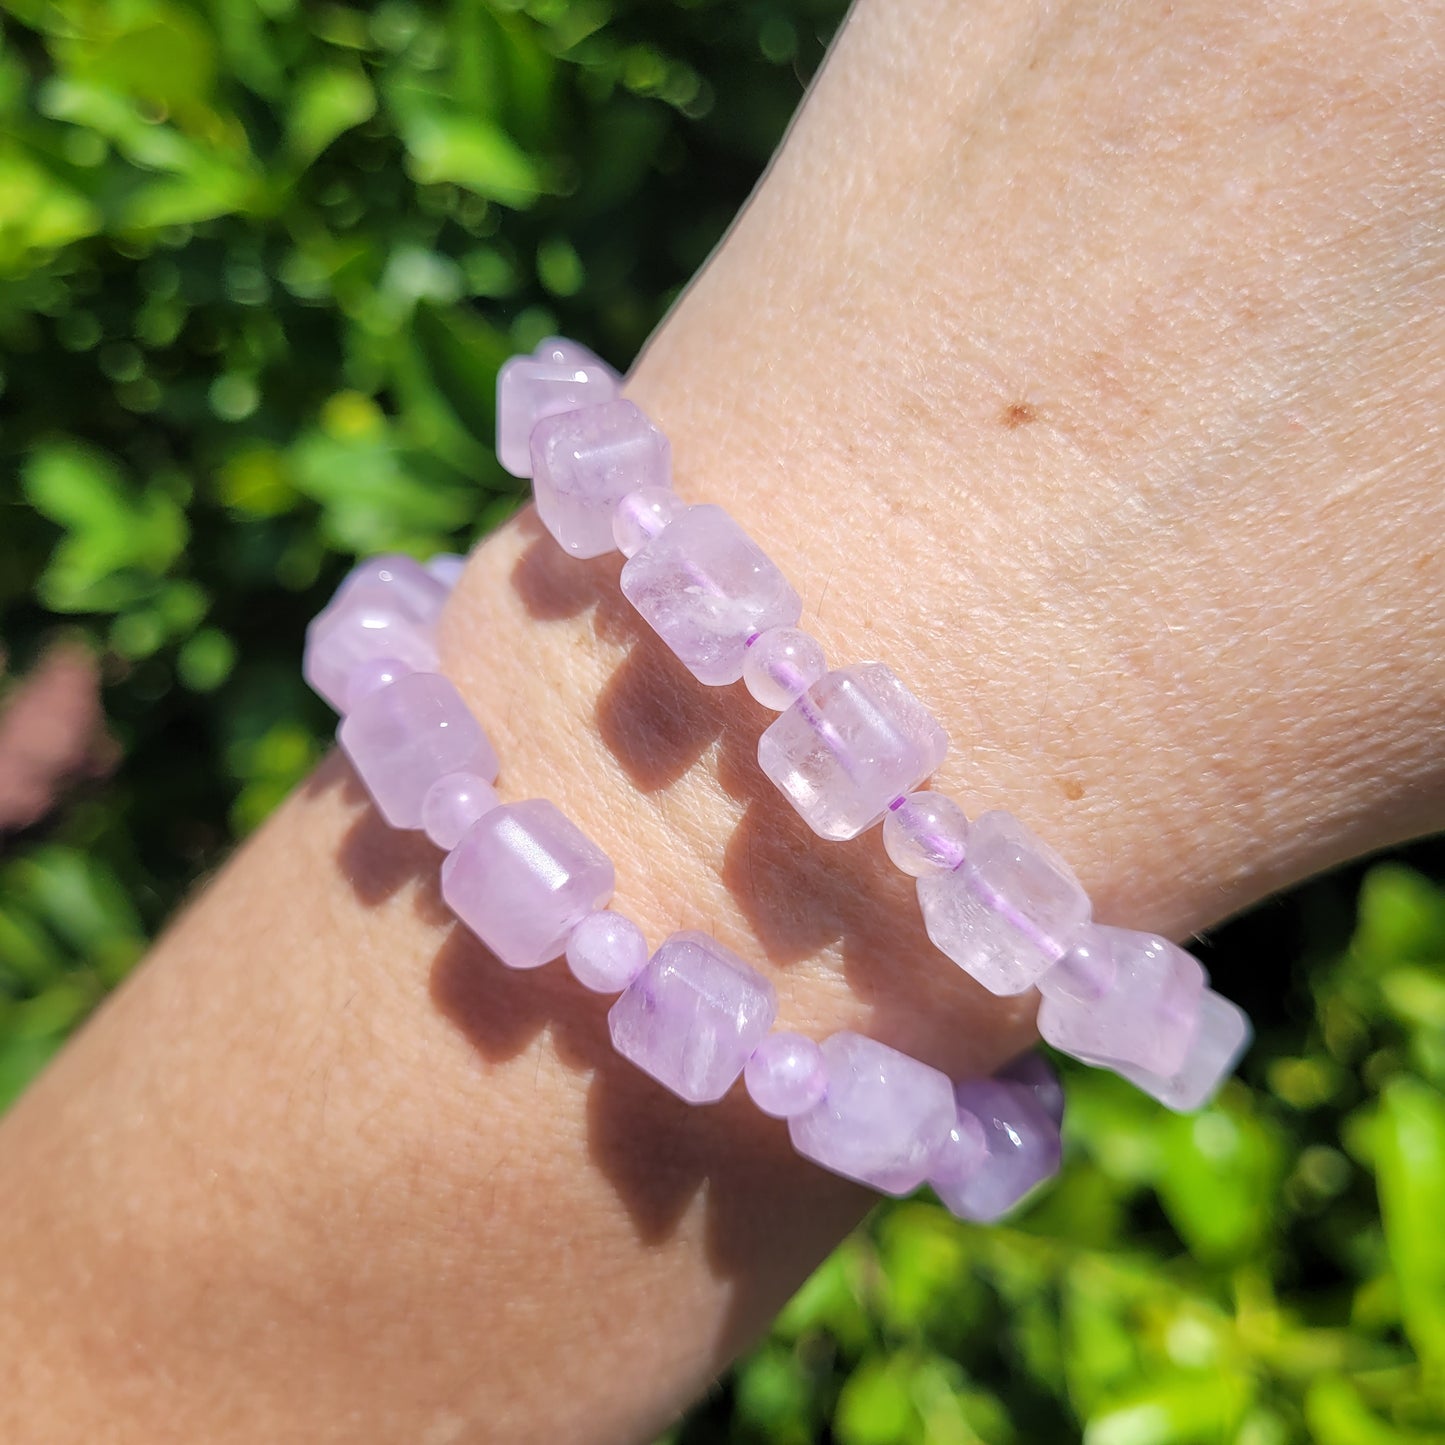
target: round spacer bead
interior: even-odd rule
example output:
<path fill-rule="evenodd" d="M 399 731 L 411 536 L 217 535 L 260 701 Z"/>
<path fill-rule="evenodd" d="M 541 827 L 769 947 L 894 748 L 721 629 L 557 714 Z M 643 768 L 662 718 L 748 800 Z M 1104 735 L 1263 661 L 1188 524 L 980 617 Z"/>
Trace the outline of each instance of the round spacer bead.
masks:
<path fill-rule="evenodd" d="M 687 509 L 687 504 L 668 487 L 649 486 L 640 488 L 622 497 L 615 507 L 612 524 L 614 540 L 624 556 L 631 558 L 650 540 Z"/>
<path fill-rule="evenodd" d="M 815 1041 L 791 1032 L 780 1031 L 767 1034 L 745 1064 L 744 1079 L 748 1093 L 761 1111 L 777 1118 L 790 1118 L 806 1112 L 822 1100 L 826 1092 L 826 1066 L 820 1047 Z"/>
<path fill-rule="evenodd" d="M 500 799 L 494 787 L 482 777 L 469 771 L 459 771 L 444 775 L 431 784 L 422 800 L 422 826 L 428 838 L 439 847 L 448 852 L 455 848 L 472 825 L 486 813 L 499 805 Z"/>
<path fill-rule="evenodd" d="M 750 694 L 763 706 L 775 711 L 785 711 L 803 693 L 826 672 L 826 661 L 822 646 L 809 634 L 795 627 L 775 627 L 758 634 L 748 642 L 743 668 L 743 679 Z"/>
<path fill-rule="evenodd" d="M 645 938 L 638 926 L 626 917 L 611 910 L 598 910 L 587 915 L 573 929 L 566 944 L 565 956 L 570 971 L 579 982 L 592 991 L 604 993 L 623 991 L 644 970 L 649 956 Z"/>
<path fill-rule="evenodd" d="M 358 663 L 347 676 L 345 698 L 347 713 L 353 711 L 368 696 L 414 671 L 413 667 L 399 658 L 368 658 Z"/>
<path fill-rule="evenodd" d="M 883 842 L 889 858 L 904 873 L 915 878 L 953 871 L 964 861 L 968 824 L 962 809 L 947 796 L 928 790 L 922 790 L 897 799 L 891 804 L 883 823 Z"/>

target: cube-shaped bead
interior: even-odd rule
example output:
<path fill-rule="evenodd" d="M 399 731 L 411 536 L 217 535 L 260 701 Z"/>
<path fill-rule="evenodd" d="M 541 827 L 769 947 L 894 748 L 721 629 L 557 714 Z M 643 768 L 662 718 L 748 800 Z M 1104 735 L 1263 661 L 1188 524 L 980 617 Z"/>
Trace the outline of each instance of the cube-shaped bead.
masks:
<path fill-rule="evenodd" d="M 848 1031 L 832 1035 L 822 1043 L 828 1090 L 817 1106 L 789 1120 L 790 1136 L 796 1151 L 833 1172 L 893 1195 L 907 1194 L 923 1182 L 956 1119 L 953 1092 L 947 1077 L 938 1070 L 874 1040 Z"/>
<path fill-rule="evenodd" d="M 1065 1098 L 1059 1074 L 1039 1050 L 1032 1048 L 995 1071 L 995 1078 L 1019 1085 L 1031 1091 L 1039 1105 L 1057 1127 L 1062 1124 L 1065 1108 Z"/>
<path fill-rule="evenodd" d="M 959 1115 L 970 1114 L 982 1124 L 986 1149 L 983 1159 L 957 1151 L 943 1150 L 929 1182 L 949 1210 L 960 1218 L 988 1223 L 1001 1217 L 1041 1182 L 1056 1173 L 1061 1159 L 1060 1131 L 1029 1086 L 1002 1079 L 982 1078 L 960 1082 L 955 1092 Z"/>
<path fill-rule="evenodd" d="M 831 840 L 850 839 L 881 819 L 896 798 L 913 790 L 939 766 L 947 750 L 947 736 L 932 715 L 883 663 L 867 663 L 828 672 L 808 689 L 761 734 L 758 750 L 759 765 L 817 835 Z"/>
<path fill-rule="evenodd" d="M 801 615 L 801 599 L 772 561 L 723 509 L 710 504 L 689 507 L 632 556 L 621 570 L 620 587 L 633 606 L 699 681 L 713 686 L 736 682 L 742 675 L 748 638 L 773 627 L 794 625 Z"/>
<path fill-rule="evenodd" d="M 478 819 L 444 861 L 441 870 L 442 895 L 453 912 L 509 968 L 526 969 L 540 966 L 564 952 L 571 930 L 587 915 L 603 907 L 612 895 L 615 879 L 613 863 L 601 849 L 549 801 L 537 799 L 495 807 Z"/>
<path fill-rule="evenodd" d="M 670 936 L 612 1006 L 608 1021 L 613 1044 L 619 1053 L 687 1102 L 704 1103 L 721 1099 L 743 1071 L 748 1059 L 770 1029 L 777 1009 L 774 987 L 733 953 L 703 933 L 687 931 Z"/>
<path fill-rule="evenodd" d="M 517 477 L 529 477 L 531 466 L 530 437 L 535 426 L 543 418 L 615 398 L 618 390 L 617 376 L 610 368 L 569 354 L 562 358 L 525 356 L 513 357 L 500 368 L 497 381 L 496 436 L 498 458 L 505 470 Z"/>
<path fill-rule="evenodd" d="M 574 366 L 595 367 L 610 373 L 619 385 L 621 378 L 598 354 L 581 343 L 571 339 L 557 336 L 552 336 L 543 339 L 534 349 L 532 355 L 536 359 Z"/>
<path fill-rule="evenodd" d="M 1198 1023 L 1185 1057 L 1178 1069 L 1168 1076 L 1156 1074 L 1127 1065 L 1118 1065 L 1114 1071 L 1175 1112 L 1192 1112 L 1202 1107 L 1213 1097 L 1248 1047 L 1253 1035 L 1248 1016 L 1233 1003 L 1207 988 L 1200 999 Z"/>
<path fill-rule="evenodd" d="M 1092 913 L 1088 897 L 1066 864 L 1010 814 L 990 811 L 970 827 L 967 860 L 952 872 L 919 878 L 916 891 L 927 930 L 936 946 L 992 993 L 1008 996 L 1026 991 L 1073 946 Z"/>
<path fill-rule="evenodd" d="M 450 681 L 435 673 L 411 673 L 367 695 L 341 723 L 337 738 L 385 820 L 393 827 L 412 829 L 424 826 L 424 801 L 433 784 L 448 774 L 465 771 L 491 783 L 499 768 L 491 743 Z"/>
<path fill-rule="evenodd" d="M 1195 1032 L 1206 981 L 1203 968 L 1191 955 L 1160 936 L 1090 923 L 1065 958 L 1038 981 L 1042 997 L 1037 1023 L 1041 1038 L 1059 1050 L 1088 1063 L 1110 1067 L 1125 1063 L 1157 1075 L 1172 1076 L 1182 1065 Z M 1091 997 L 1073 985 L 1078 975 L 1073 965 L 1082 958 L 1089 977 L 1108 979 L 1102 996 Z M 1061 991 L 1051 987 L 1051 977 L 1060 972 L 1069 980 Z"/>
<path fill-rule="evenodd" d="M 536 424 L 530 439 L 533 491 L 538 517 L 565 551 L 579 558 L 597 557 L 615 549 L 613 518 L 617 503 L 630 493 L 645 487 L 668 487 L 671 480 L 670 446 L 666 438 L 630 400 L 618 399 L 544 418 Z"/>
<path fill-rule="evenodd" d="M 405 555 L 391 554 L 370 558 L 358 564 L 343 580 L 330 604 L 392 601 L 401 613 L 417 623 L 428 624 L 435 621 L 447 599 L 451 587 L 424 565 Z"/>
<path fill-rule="evenodd" d="M 401 592 L 361 582 L 351 589 L 345 584 L 334 600 L 307 626 L 302 672 L 307 683 L 339 713 L 347 711 L 350 677 L 362 665 L 388 658 L 415 672 L 434 672 L 438 665 L 431 621 L 418 618 L 415 607 Z"/>

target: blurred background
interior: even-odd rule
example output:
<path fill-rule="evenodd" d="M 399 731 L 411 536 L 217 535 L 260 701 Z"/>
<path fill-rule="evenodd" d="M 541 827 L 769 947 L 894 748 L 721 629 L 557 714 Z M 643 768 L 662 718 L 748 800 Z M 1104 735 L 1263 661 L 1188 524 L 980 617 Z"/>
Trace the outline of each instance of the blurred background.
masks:
<path fill-rule="evenodd" d="M 358 553 L 463 549 L 519 502 L 491 454 L 494 369 L 505 356 L 559 330 L 624 366 L 720 235 L 776 145 L 843 11 L 837 0 L 576 0 L 349 5 L 263 0 L 4 0 L 0 5 L 0 1054 L 0 1102 L 9 1102 L 135 961 L 178 902 L 317 760 L 333 720 L 298 678 L 303 625 Z M 1199 1442 L 1440 1445 L 1445 1430 L 1445 848 L 1428 844 L 1309 885 L 1219 932 L 1203 950 L 1220 986 L 1251 1008 L 1261 1035 L 1238 1080 L 1201 1116 L 1176 1119 L 1110 1077 L 1072 1069 L 1063 1179 L 1010 1227 L 979 1231 L 923 1199 L 886 1206 L 817 1273 L 760 1346 L 668 1437 L 670 1441 L 1146 1445 Z"/>

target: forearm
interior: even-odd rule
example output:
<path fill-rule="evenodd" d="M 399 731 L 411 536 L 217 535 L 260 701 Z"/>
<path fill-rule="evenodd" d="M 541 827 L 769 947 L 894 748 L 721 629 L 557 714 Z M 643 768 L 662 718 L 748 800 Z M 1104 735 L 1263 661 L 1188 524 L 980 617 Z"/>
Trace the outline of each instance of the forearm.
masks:
<path fill-rule="evenodd" d="M 1370 43 L 1317 34 L 1317 9 L 1276 19 L 1205 5 L 1170 22 L 1075 7 L 1067 16 L 874 0 L 856 14 L 772 177 L 629 380 L 630 393 L 672 437 L 680 492 L 728 506 L 793 580 L 832 662 L 884 657 L 945 722 L 953 744 L 939 783 L 968 808 L 1012 808 L 1077 866 L 1102 918 L 1183 935 L 1328 862 L 1439 820 L 1442 625 L 1439 486 L 1428 466 L 1441 348 L 1422 229 L 1440 139 L 1409 108 L 1439 80 L 1377 33 L 1405 20 L 1369 10 Z M 163 941 L 146 967 L 6 1120 L 0 1174 L 19 1248 L 0 1283 L 0 1345 L 37 1366 L 0 1404 L 6 1438 L 619 1441 L 644 1438 L 720 1369 L 864 1209 L 866 1196 L 792 1157 L 783 1130 L 737 1101 L 690 1111 L 610 1053 L 602 1004 L 556 969 L 513 975 L 490 960 L 438 903 L 435 850 L 387 831 L 334 760 L 258 835 Z M 504 797 L 550 796 L 617 859 L 619 903 L 656 942 L 676 927 L 705 926 L 775 980 L 782 1021 L 814 1036 L 854 1024 L 956 1073 L 987 1070 L 1029 1040 L 1028 1002 L 987 997 L 926 943 L 907 885 L 887 868 L 876 833 L 839 848 L 816 843 L 756 771 L 760 712 L 739 689 L 701 690 L 633 618 L 616 592 L 617 561 L 570 562 L 524 518 L 479 549 L 443 624 L 444 663 L 499 747 Z M 1377 176 L 1400 177 L 1376 230 L 1357 224 Z"/>

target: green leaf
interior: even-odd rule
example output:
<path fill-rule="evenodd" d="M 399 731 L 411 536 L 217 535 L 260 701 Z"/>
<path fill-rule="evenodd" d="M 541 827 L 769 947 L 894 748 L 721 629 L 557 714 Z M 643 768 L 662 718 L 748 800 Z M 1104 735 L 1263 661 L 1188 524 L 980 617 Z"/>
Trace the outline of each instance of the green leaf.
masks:
<path fill-rule="evenodd" d="M 309 164 L 343 133 L 371 118 L 376 108 L 375 94 L 364 72 L 357 66 L 337 66 L 314 67 L 301 75 L 291 99 L 286 119 L 286 143 L 291 156 L 301 164 Z"/>
<path fill-rule="evenodd" d="M 1374 1138 L 1377 1180 L 1386 1242 L 1397 1281 L 1404 1328 L 1422 1361 L 1436 1372 L 1445 1372 L 1445 1097 L 1416 1079 L 1401 1077 L 1391 1082 L 1383 1092 Z"/>
<path fill-rule="evenodd" d="M 900 1355 L 878 1355 L 865 1360 L 848 1379 L 840 1393 L 834 1418 L 834 1434 L 841 1445 L 904 1445 L 922 1426 L 912 1395 L 911 1361 Z"/>

